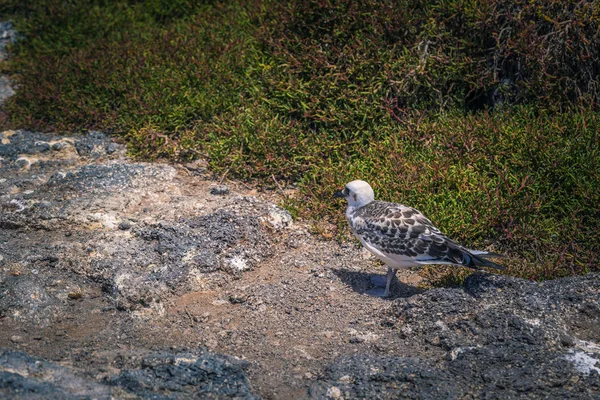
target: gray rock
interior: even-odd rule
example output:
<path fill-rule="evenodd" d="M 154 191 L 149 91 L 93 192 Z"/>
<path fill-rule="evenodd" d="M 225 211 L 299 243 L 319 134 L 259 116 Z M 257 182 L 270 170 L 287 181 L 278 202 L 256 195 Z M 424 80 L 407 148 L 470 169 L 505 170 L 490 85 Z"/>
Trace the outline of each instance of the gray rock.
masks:
<path fill-rule="evenodd" d="M 6 100 L 15 94 L 15 92 L 8 77 L 4 76 L 0 76 L 0 104 L 1 104 Z"/>
<path fill-rule="evenodd" d="M 110 142 L 106 147 L 106 153 L 108 154 L 112 154 L 116 152 L 119 148 L 119 147 L 116 143 Z"/>
<path fill-rule="evenodd" d="M 119 223 L 118 228 L 121 230 L 128 230 L 130 229 L 132 225 L 130 221 L 128 220 L 123 220 Z"/>
<path fill-rule="evenodd" d="M 49 295 L 41 283 L 34 276 L 21 274 L 16 276 L 7 276 L 4 280 L 0 282 L 0 316 L 7 316 L 24 321 L 32 321 L 40 326 L 46 326 L 52 321 L 52 315 L 56 308 L 57 302 L 53 296 Z"/>
<path fill-rule="evenodd" d="M 111 155 L 117 152 L 122 146 L 112 142 L 108 136 L 101 132 L 95 131 L 89 131 L 87 134 L 75 142 L 75 146 L 77 153 L 81 156 L 95 158 L 101 157 L 107 154 Z"/>
<path fill-rule="evenodd" d="M 10 339 L 11 341 L 11 342 L 15 343 L 19 343 L 23 341 L 23 339 L 22 337 L 17 335 L 13 335 L 13 337 L 12 335 Z"/>
<path fill-rule="evenodd" d="M 341 359 L 327 369 L 325 374 L 311 389 L 312 398 L 328 398 L 332 391 L 339 391 L 346 398 L 481 398 L 538 398 L 585 399 L 600 396 L 600 364 L 593 366 L 594 362 L 600 362 L 600 347 L 594 344 L 600 340 L 600 274 L 595 274 L 539 283 L 503 276 L 477 273 L 467 278 L 464 289 L 435 289 L 410 298 L 395 300 L 391 316 L 396 319 L 398 334 L 416 349 L 430 347 L 441 349 L 440 359 L 429 361 L 365 355 Z"/>
<path fill-rule="evenodd" d="M 33 163 L 28 171 L 12 171 L 6 184 L 24 189 L 33 188 L 30 194 L 36 201 L 33 207 L 23 207 L 20 213 L 9 207 L 11 201 L 25 194 L 19 193 L 6 203 L 9 213 L 0 214 L 0 227 L 23 227 L 64 232 L 60 236 L 65 239 L 64 231 L 70 232 L 75 228 L 81 227 L 76 241 L 87 244 L 90 253 L 103 254 L 100 258 L 72 252 L 68 243 L 59 268 L 65 268 L 86 278 L 101 282 L 106 293 L 112 297 L 119 309 L 130 310 L 154 306 L 170 293 L 191 290 L 199 273 L 220 273 L 212 276 L 218 283 L 229 276 L 238 277 L 243 270 L 252 269 L 261 260 L 270 257 L 272 251 L 260 221 L 266 205 L 252 208 L 253 212 L 240 215 L 237 211 L 224 209 L 204 215 L 154 223 L 150 222 L 131 224 L 132 215 L 119 222 L 116 212 L 126 204 L 139 201 L 140 193 L 148 192 L 150 196 L 164 189 L 173 179 L 177 171 L 170 166 L 125 162 L 91 162 L 75 167 L 65 162 L 64 156 L 57 156 L 57 161 L 52 160 Z M 36 154 L 41 150 L 35 143 L 56 142 L 57 138 L 25 131 L 14 131 L 0 145 L 0 157 L 10 160 L 22 154 Z M 85 160 L 95 160 L 96 148 L 106 148 L 109 144 L 107 137 L 96 131 L 87 135 L 70 138 L 78 152 L 74 157 Z M 107 238 L 102 234 L 87 230 L 90 224 L 111 229 L 132 230 L 131 237 Z M 40 173 L 47 174 L 47 181 L 38 178 Z M 25 247 L 20 251 L 31 251 Z M 58 138 L 61 144 L 65 139 Z"/>
<path fill-rule="evenodd" d="M 5 61 L 8 57 L 7 46 L 15 42 L 17 38 L 17 33 L 14 29 L 11 21 L 2 21 L 0 24 L 0 61 Z"/>
<path fill-rule="evenodd" d="M 189 163 L 184 164 L 184 167 L 191 171 L 199 173 L 205 172 L 208 166 L 208 162 L 207 161 L 202 159 L 198 159 Z"/>
<path fill-rule="evenodd" d="M 273 207 L 269 214 L 268 221 L 270 225 L 276 229 L 280 229 L 291 225 L 293 221 L 292 215 L 286 210 L 279 207 Z"/>
<path fill-rule="evenodd" d="M 68 144 L 64 142 L 57 142 L 52 145 L 52 149 L 56 151 L 60 151 L 68 147 Z"/>
<path fill-rule="evenodd" d="M 53 186 L 61 187 L 67 190 L 74 191 L 106 192 L 108 190 L 122 190 L 137 186 L 137 178 L 143 175 L 166 174 L 170 173 L 169 169 L 164 170 L 161 168 L 157 169 L 151 166 L 142 164 L 109 164 L 107 165 L 86 165 L 77 170 L 64 173 L 58 172 L 52 175 L 46 184 Z"/>
<path fill-rule="evenodd" d="M 47 147 L 39 148 L 40 144 L 54 142 L 51 146 L 53 150 L 59 151 L 71 147 L 67 141 L 72 141 L 80 157 L 88 157 L 92 156 L 92 151 L 96 149 L 104 149 L 111 143 L 109 138 L 105 135 L 98 133 L 80 136 L 74 136 L 70 138 L 62 138 L 52 134 L 43 133 L 24 130 L 17 130 L 15 131 L 0 132 L 0 136 L 7 139 L 0 144 L 0 157 L 10 161 L 14 161 L 25 154 L 35 155 L 40 153 L 40 150 L 47 151 Z M 55 167 L 58 165 L 72 165 L 74 160 L 62 158 L 46 162 L 43 166 L 49 168 Z"/>
<path fill-rule="evenodd" d="M 227 357 L 204 352 L 200 353 L 172 353 L 162 352 L 148 355 L 137 359 L 134 366 L 123 371 L 116 377 L 111 380 L 111 385 L 120 387 L 143 398 L 154 398 L 158 395 L 165 399 L 246 399 L 250 400 L 260 398 L 253 394 L 245 375 L 244 370 L 250 364 Z"/>
<path fill-rule="evenodd" d="M 64 367 L 53 362 L 18 351 L 0 348 L 0 397 L 10 399 L 78 399 L 89 398 L 98 399 L 127 398 L 170 399 L 194 399 L 198 398 L 217 399 L 245 399 L 252 400 L 260 398 L 253 394 L 244 372 L 249 363 L 206 352 L 192 353 L 178 353 L 162 352 L 133 357 L 119 356 L 120 362 L 126 365 L 118 375 L 110 376 L 103 382 L 97 382 L 87 377 L 78 370 Z M 108 370 L 105 365 L 102 370 Z"/>
<path fill-rule="evenodd" d="M 310 388 L 310 397 L 317 399 L 401 399 L 458 399 L 467 394 L 466 388 L 445 371 L 431 366 L 417 358 L 406 358 L 387 356 L 376 357 L 365 355 L 356 355 L 340 359 L 334 364 L 325 369 L 324 375 Z"/>
<path fill-rule="evenodd" d="M 36 142 L 35 144 L 39 152 L 45 152 L 50 150 L 51 148 L 50 144 L 46 142 Z"/>
<path fill-rule="evenodd" d="M 213 272 L 219 269 L 220 264 L 219 259 L 215 252 L 211 250 L 204 250 L 193 258 L 196 267 L 203 272 Z"/>
<path fill-rule="evenodd" d="M 8 21 L 0 22 L 0 62 L 4 61 L 8 59 L 8 54 L 7 47 L 16 41 L 17 37 L 17 33 L 13 28 L 12 22 Z M 7 99 L 15 94 L 15 92 L 11 84 L 10 79 L 6 76 L 0 76 L 0 105 Z"/>
<path fill-rule="evenodd" d="M 210 193 L 214 195 L 225 195 L 229 194 L 230 190 L 229 190 L 228 186 L 224 185 L 219 185 L 212 188 L 211 189 Z"/>
<path fill-rule="evenodd" d="M 258 217 L 242 217 L 225 210 L 219 210 L 213 214 L 181 220 L 178 224 L 165 222 L 137 227 L 132 230 L 135 237 L 129 242 L 113 245 L 114 258 L 109 258 L 95 263 L 89 271 L 95 276 L 103 276 L 111 287 L 110 291 L 121 308 L 134 309 L 142 305 L 147 305 L 160 300 L 167 290 L 185 290 L 190 284 L 190 276 L 197 272 L 205 273 L 220 270 L 236 276 L 243 271 L 225 260 L 243 259 L 247 269 L 253 268 L 259 260 L 272 256 L 267 238 L 261 228 Z M 130 254 L 132 248 L 138 248 L 135 259 L 138 264 L 161 264 L 162 268 L 156 271 L 132 270 L 122 263 L 120 254 Z M 111 276 L 107 276 L 107 271 L 112 271 Z"/>
<path fill-rule="evenodd" d="M 20 158 L 15 161 L 15 165 L 19 168 L 25 168 L 31 165 L 31 163 L 28 159 L 24 158 Z"/>
<path fill-rule="evenodd" d="M 37 357 L 31 356 L 23 352 L 0 348 L 0 397 L 8 399 L 79 399 L 86 398 L 111 399 L 111 388 L 81 377 L 64 367 Z"/>

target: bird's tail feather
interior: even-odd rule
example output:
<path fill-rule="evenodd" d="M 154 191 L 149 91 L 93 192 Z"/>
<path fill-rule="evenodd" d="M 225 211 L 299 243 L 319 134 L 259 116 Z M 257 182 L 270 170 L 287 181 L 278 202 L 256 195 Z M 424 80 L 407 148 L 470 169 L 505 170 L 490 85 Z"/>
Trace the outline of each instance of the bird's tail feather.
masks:
<path fill-rule="evenodd" d="M 501 254 L 496 253 L 487 251 L 467 249 L 467 251 L 474 255 L 484 259 L 491 258 L 505 258 L 505 256 Z"/>
<path fill-rule="evenodd" d="M 487 255 L 473 254 L 472 252 L 473 258 L 472 256 L 473 265 L 476 266 L 480 266 L 501 270 L 505 270 L 505 267 L 485 259 Z"/>

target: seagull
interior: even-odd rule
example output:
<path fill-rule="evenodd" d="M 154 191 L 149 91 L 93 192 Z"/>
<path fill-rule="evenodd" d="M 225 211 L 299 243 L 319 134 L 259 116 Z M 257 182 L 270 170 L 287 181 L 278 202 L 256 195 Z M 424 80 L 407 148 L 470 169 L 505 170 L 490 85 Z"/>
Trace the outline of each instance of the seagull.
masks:
<path fill-rule="evenodd" d="M 374 191 L 366 181 L 356 180 L 345 185 L 344 189 L 335 193 L 334 197 L 347 199 L 346 216 L 353 234 L 358 238 L 362 245 L 387 265 L 387 282 L 383 297 L 389 297 L 391 282 L 398 269 L 428 264 L 443 264 L 463 266 L 475 269 L 486 267 L 503 270 L 504 267 L 485 259 L 489 257 L 503 257 L 498 254 L 485 251 L 468 249 L 447 237 L 437 228 L 418 210 L 401 204 L 374 200 Z"/>

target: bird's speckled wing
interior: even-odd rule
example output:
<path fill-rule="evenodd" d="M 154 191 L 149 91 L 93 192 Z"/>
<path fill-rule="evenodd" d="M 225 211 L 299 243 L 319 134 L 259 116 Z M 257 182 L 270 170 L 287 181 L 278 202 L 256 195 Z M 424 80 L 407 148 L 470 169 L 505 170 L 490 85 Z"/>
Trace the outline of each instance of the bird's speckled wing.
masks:
<path fill-rule="evenodd" d="M 467 266 L 473 266 L 473 256 L 464 248 L 444 235 L 421 213 L 417 210 L 400 204 L 377 201 L 374 201 L 355 210 L 349 217 L 350 225 L 357 236 L 374 248 L 391 257 L 397 256 L 408 257 L 420 264 L 459 264 Z"/>

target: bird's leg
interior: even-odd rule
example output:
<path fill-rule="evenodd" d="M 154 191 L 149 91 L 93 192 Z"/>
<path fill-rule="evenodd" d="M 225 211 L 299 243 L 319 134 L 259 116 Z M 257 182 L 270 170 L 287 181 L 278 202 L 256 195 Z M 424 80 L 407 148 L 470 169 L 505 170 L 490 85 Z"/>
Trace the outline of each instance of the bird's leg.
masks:
<path fill-rule="evenodd" d="M 388 267 L 387 277 L 387 281 L 385 291 L 383 297 L 388 297 L 390 294 L 390 288 L 392 280 L 395 275 L 397 271 L 397 269 L 394 269 L 390 267 Z"/>

